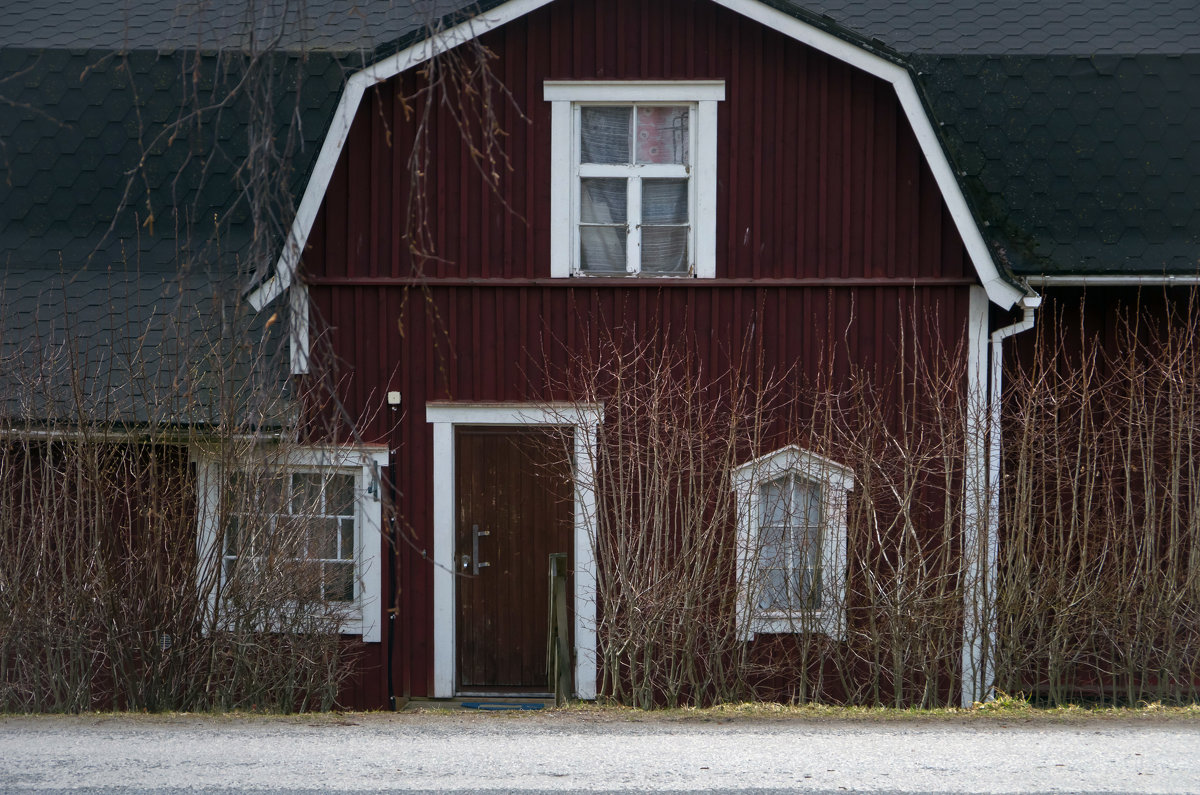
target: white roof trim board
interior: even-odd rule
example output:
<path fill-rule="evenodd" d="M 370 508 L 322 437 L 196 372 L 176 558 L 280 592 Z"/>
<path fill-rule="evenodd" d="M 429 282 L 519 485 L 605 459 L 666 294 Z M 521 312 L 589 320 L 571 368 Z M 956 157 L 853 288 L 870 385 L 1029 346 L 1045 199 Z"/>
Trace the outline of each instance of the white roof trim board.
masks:
<path fill-rule="evenodd" d="M 1125 286 L 1129 287 L 1150 286 L 1183 286 L 1200 285 L 1200 275 L 1176 274 L 1075 274 L 1065 275 L 1027 276 L 1026 280 L 1032 285 L 1047 287 Z"/>
<path fill-rule="evenodd" d="M 937 183 L 976 272 L 990 301 L 1004 308 L 1011 309 L 1026 293 L 1004 279 L 991 255 L 918 94 L 909 72 L 903 67 L 756 0 L 712 0 L 718 4 L 881 79 L 892 85 Z M 272 277 L 256 289 L 248 299 L 257 311 L 280 295 L 292 283 L 304 247 L 366 89 L 552 2 L 554 0 L 513 0 L 414 45 L 352 75 L 347 82 Z"/>

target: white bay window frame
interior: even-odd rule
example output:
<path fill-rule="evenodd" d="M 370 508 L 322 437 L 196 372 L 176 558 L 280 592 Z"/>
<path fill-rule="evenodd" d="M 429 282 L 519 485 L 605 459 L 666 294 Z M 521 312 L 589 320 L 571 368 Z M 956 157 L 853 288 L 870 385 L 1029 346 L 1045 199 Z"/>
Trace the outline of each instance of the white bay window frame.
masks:
<path fill-rule="evenodd" d="M 580 267 L 581 180 L 588 177 L 621 178 L 628 180 L 626 276 L 715 278 L 716 250 L 716 211 L 717 103 L 725 99 L 724 81 L 545 81 L 543 98 L 551 103 L 551 277 L 585 276 Z M 588 106 L 688 106 L 690 165 L 649 164 L 609 165 L 581 163 L 581 108 Z M 688 268 L 686 274 L 643 273 L 641 250 L 641 179 L 688 179 Z"/>
<path fill-rule="evenodd" d="M 382 640 L 381 612 L 382 598 L 382 509 L 380 468 L 388 466 L 389 455 L 385 447 L 305 447 L 279 454 L 267 450 L 230 462 L 201 449 L 193 449 L 191 458 L 196 468 L 198 505 L 197 518 L 197 546 L 200 564 L 199 582 L 211 582 L 222 576 L 225 550 L 219 549 L 222 495 L 221 489 L 230 474 L 250 468 L 263 468 L 266 461 L 280 475 L 315 473 L 325 475 L 346 474 L 354 477 L 354 598 L 352 602 L 331 604 L 344 605 L 344 615 L 340 627 L 340 634 L 362 636 L 363 642 L 376 643 Z M 210 600 L 216 598 L 216 589 L 208 595 Z"/>

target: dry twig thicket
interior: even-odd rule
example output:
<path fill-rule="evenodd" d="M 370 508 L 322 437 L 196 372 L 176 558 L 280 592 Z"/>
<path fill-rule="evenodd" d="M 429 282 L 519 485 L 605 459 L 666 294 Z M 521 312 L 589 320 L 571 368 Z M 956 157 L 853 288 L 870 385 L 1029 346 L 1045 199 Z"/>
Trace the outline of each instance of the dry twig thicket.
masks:
<path fill-rule="evenodd" d="M 78 79 L 117 80 L 130 95 L 140 151 L 126 172 L 117 207 L 101 208 L 112 222 L 83 267 L 110 275 L 102 287 L 62 264 L 56 284 L 43 284 L 35 308 L 6 301 L 0 309 L 26 337 L 6 339 L 0 375 L 0 710 L 75 711 L 104 707 L 161 710 L 252 708 L 283 711 L 332 708 L 353 664 L 354 646 L 338 634 L 354 579 L 339 515 L 348 513 L 345 477 L 295 468 L 292 454 L 311 445 L 361 442 L 356 429 L 370 418 L 352 417 L 339 400 L 342 375 L 317 319 L 299 315 L 297 300 L 283 300 L 259 314 L 248 306 L 247 291 L 267 276 L 295 214 L 293 166 L 305 152 L 303 83 L 314 74 L 294 40 L 305 28 L 304 7 L 267 10 L 251 3 L 233 45 L 148 58 L 140 51 L 97 56 Z M 493 55 L 481 46 L 468 43 L 427 63 L 418 97 L 401 97 L 406 106 L 450 107 L 489 185 L 506 166 L 498 157 Z M 425 234 L 424 169 L 414 167 L 405 224 L 415 263 L 434 256 Z M 289 334 L 312 331 L 314 351 L 308 375 L 289 378 Z M 148 84 L 160 99 L 175 67 L 170 119 L 144 115 Z M 423 163 L 427 116 L 413 118 L 411 164 Z M 414 3 L 410 12 L 435 27 L 432 4 Z M 352 58 L 326 61 L 337 74 L 363 66 Z M 143 252 L 173 249 L 171 262 L 142 260 Z M 215 480 L 198 489 L 198 459 Z M 203 46 L 207 21 L 198 9 L 196 41 Z M 201 515 L 211 524 L 209 537 L 199 530 Z"/>
<path fill-rule="evenodd" d="M 577 354 L 557 390 L 581 406 L 604 405 L 604 421 L 593 471 L 596 511 L 601 688 L 611 699 L 640 706 L 707 703 L 754 698 L 929 706 L 951 703 L 961 636 L 962 589 L 960 544 L 965 415 L 963 358 L 952 351 L 919 349 L 916 332 L 897 343 L 895 369 L 882 375 L 851 365 L 848 376 L 835 378 L 832 352 L 826 368 L 810 379 L 767 370 L 750 343 L 727 359 L 734 362 L 720 372 L 707 371 L 694 340 L 662 330 L 641 341 L 603 332 L 597 351 Z M 857 482 L 846 507 L 824 505 L 823 516 L 845 515 L 845 544 L 826 551 L 820 610 L 794 610 L 786 633 L 761 634 L 748 645 L 745 630 L 763 582 L 737 560 L 756 560 L 762 553 L 762 540 L 749 550 L 736 522 L 739 497 L 732 488 L 735 471 L 749 461 L 791 444 L 853 472 Z M 841 630 L 829 633 L 830 615 Z"/>
<path fill-rule="evenodd" d="M 1004 540 L 998 601 L 999 635 L 998 687 L 1008 692 L 1037 692 L 1053 703 L 1098 698 L 1132 704 L 1142 701 L 1194 702 L 1200 693 L 1200 302 L 1195 291 L 1158 294 L 1148 288 L 1125 304 L 1110 328 L 1085 323 L 1088 297 L 1073 305 L 1065 302 L 1039 324 L 1032 354 L 1011 369 L 1005 419 L 1006 475 L 1003 491 Z"/>

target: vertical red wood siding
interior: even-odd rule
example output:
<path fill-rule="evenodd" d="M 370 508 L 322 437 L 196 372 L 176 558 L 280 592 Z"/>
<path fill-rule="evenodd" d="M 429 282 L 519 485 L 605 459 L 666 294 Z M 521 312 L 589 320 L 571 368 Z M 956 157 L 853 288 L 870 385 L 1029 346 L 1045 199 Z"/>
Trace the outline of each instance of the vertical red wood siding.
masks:
<path fill-rule="evenodd" d="M 432 433 L 423 416 L 426 400 L 535 400 L 543 357 L 557 367 L 605 326 L 666 327 L 699 340 L 713 366 L 750 332 L 769 367 L 815 368 L 833 335 L 842 343 L 847 357 L 867 366 L 885 365 L 907 322 L 920 317 L 924 332 L 952 351 L 964 335 L 968 289 L 975 276 L 926 162 L 889 85 L 707 1 L 560 0 L 483 37 L 496 58 L 490 64 L 527 118 L 499 99 L 504 151 L 511 163 L 495 193 L 486 188 L 452 117 L 442 106 L 433 111 L 424 170 L 428 233 L 438 258 L 414 263 L 406 236 L 413 126 L 396 94 L 413 96 L 420 79 L 411 73 L 367 92 L 309 241 L 303 265 L 318 319 L 348 375 L 343 396 L 352 413 L 371 418 L 361 429 L 367 441 L 391 445 L 396 497 L 409 534 L 395 561 L 399 606 L 395 620 L 393 681 L 397 695 L 428 696 L 432 678 L 431 530 L 432 515 Z M 550 280 L 550 109 L 541 94 L 547 80 L 724 80 L 727 94 L 718 111 L 717 281 Z M 383 650 L 370 661 L 372 684 L 360 687 L 364 700 L 379 691 L 378 668 L 387 659 Z M 405 406 L 398 414 L 381 407 L 386 390 L 400 390 Z M 422 99 L 408 109 L 421 114 Z"/>

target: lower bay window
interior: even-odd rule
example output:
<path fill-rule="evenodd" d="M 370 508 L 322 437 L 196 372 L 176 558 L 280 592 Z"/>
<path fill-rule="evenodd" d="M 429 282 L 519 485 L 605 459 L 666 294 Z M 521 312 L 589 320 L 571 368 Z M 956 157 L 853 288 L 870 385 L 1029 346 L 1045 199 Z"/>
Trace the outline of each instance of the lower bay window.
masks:
<path fill-rule="evenodd" d="M 292 617 L 308 628 L 320 625 L 373 642 L 380 640 L 381 570 L 381 512 L 379 468 L 387 463 L 387 451 L 377 449 L 303 448 L 285 452 L 262 450 L 232 459 L 196 453 L 199 502 L 199 540 L 201 587 L 206 589 L 215 615 L 229 621 L 234 616 L 250 616 L 266 629 L 294 630 Z"/>

